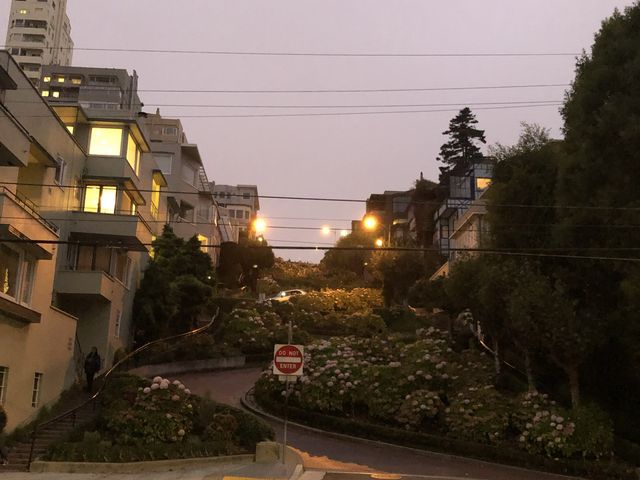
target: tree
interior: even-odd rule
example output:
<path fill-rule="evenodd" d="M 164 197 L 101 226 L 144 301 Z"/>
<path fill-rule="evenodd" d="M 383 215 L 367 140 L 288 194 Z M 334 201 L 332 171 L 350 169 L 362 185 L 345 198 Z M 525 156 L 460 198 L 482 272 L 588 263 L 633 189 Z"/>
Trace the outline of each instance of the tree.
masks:
<path fill-rule="evenodd" d="M 407 305 L 409 291 L 412 285 L 425 275 L 426 271 L 425 259 L 422 252 L 412 251 L 393 252 L 377 251 L 372 255 L 371 262 L 371 268 L 375 276 L 382 281 L 382 288 L 385 305 L 388 307 L 395 303 Z"/>
<path fill-rule="evenodd" d="M 442 145 L 438 160 L 446 165 L 445 170 L 447 171 L 453 168 L 458 171 L 466 171 L 471 165 L 473 160 L 482 156 L 478 143 L 486 144 L 486 140 L 484 130 L 480 130 L 475 127 L 478 123 L 470 108 L 465 107 L 450 121 L 448 130 L 442 133 L 449 136 L 449 141 Z"/>
<path fill-rule="evenodd" d="M 352 272 L 360 277 L 364 274 L 365 266 L 369 261 L 371 257 L 371 250 L 374 246 L 374 234 L 364 231 L 353 231 L 352 233 L 338 240 L 336 247 L 349 248 L 349 250 L 330 250 L 326 252 L 321 262 L 321 267 L 326 271 L 333 273 L 337 273 L 347 271 Z"/>
<path fill-rule="evenodd" d="M 233 242 L 227 242 L 222 245 L 218 272 L 222 280 L 228 287 L 245 286 L 249 287 L 254 293 L 257 291 L 257 283 L 261 271 L 271 268 L 275 263 L 275 255 L 265 239 L 260 241 L 248 238 L 246 234 L 241 235 L 237 244 Z"/>
<path fill-rule="evenodd" d="M 145 271 L 140 287 L 137 291 L 134 299 L 133 314 L 135 321 L 136 341 L 151 340 L 164 336 L 184 332 L 194 327 L 199 317 L 207 312 L 209 300 L 213 296 L 214 274 L 211 258 L 202 251 L 199 240 L 195 237 L 185 241 L 175 235 L 170 226 L 165 226 L 163 234 L 153 242 L 154 255 Z"/>
<path fill-rule="evenodd" d="M 550 130 L 537 124 L 530 124 L 525 122 L 521 122 L 522 131 L 516 144 L 512 146 L 507 146 L 497 142 L 489 147 L 489 155 L 494 158 L 499 162 L 523 154 L 533 152 L 539 150 L 551 142 Z"/>

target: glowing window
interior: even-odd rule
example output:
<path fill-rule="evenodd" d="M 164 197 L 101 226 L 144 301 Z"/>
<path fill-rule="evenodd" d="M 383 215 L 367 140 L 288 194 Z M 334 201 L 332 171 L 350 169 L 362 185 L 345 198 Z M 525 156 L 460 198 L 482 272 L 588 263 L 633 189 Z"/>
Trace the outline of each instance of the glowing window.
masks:
<path fill-rule="evenodd" d="M 83 211 L 87 212 L 98 213 L 114 214 L 115 212 L 117 193 L 117 188 L 114 186 L 87 186 L 85 189 L 85 198 Z"/>
<path fill-rule="evenodd" d="M 60 96 L 60 92 L 56 91 L 55 91 L 51 93 L 54 98 L 59 98 Z"/>
<path fill-rule="evenodd" d="M 121 156 L 122 128 L 109 128 L 95 127 L 91 129 L 91 133 L 89 155 Z"/>
<path fill-rule="evenodd" d="M 489 178 L 476 178 L 476 188 L 479 190 L 483 190 L 487 188 L 491 185 L 491 179 Z"/>
<path fill-rule="evenodd" d="M 20 9 L 19 12 L 21 15 L 25 15 L 28 14 L 28 10 L 26 9 Z"/>
<path fill-rule="evenodd" d="M 52 82 L 51 81 L 51 77 L 49 76 L 44 76 L 43 78 L 43 82 L 46 83 Z"/>
<path fill-rule="evenodd" d="M 65 78 L 64 76 L 60 76 L 57 78 L 57 82 L 60 83 L 65 83 Z"/>
<path fill-rule="evenodd" d="M 73 125 L 67 125 L 66 127 L 68 131 L 72 134 L 74 133 L 74 129 L 75 129 Z"/>
<path fill-rule="evenodd" d="M 137 176 L 139 170 L 139 166 L 140 152 L 137 144 L 133 138 L 131 134 L 128 134 L 127 153 L 127 160 Z"/>
<path fill-rule="evenodd" d="M 75 85 L 80 85 L 82 84 L 82 80 L 83 79 L 75 77 L 77 78 L 71 78 L 71 83 Z"/>
<path fill-rule="evenodd" d="M 151 214 L 154 219 L 158 218 L 159 209 L 158 209 L 160 201 L 160 190 L 161 186 L 154 178 L 152 182 L 151 203 L 150 207 L 151 209 Z"/>
<path fill-rule="evenodd" d="M 48 90 L 43 90 L 42 92 L 42 96 L 45 97 L 49 97 L 50 93 Z"/>
<path fill-rule="evenodd" d="M 197 238 L 201 245 L 201 249 L 204 253 L 208 253 L 208 247 L 205 246 L 208 245 L 209 241 L 207 237 L 199 234 L 198 233 Z"/>

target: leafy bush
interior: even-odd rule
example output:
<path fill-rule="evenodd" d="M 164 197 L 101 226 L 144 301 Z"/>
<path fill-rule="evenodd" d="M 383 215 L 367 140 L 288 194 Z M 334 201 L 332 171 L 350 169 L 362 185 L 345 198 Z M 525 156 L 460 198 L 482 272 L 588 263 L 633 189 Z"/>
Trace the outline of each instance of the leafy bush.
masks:
<path fill-rule="evenodd" d="M 374 312 L 382 317 L 388 329 L 395 332 L 413 332 L 416 330 L 425 326 L 425 319 L 418 317 L 413 311 L 408 308 L 397 306 L 389 308 L 384 308 L 374 309 Z"/>
<path fill-rule="evenodd" d="M 306 311 L 315 311 L 325 314 L 331 312 L 341 312 L 346 314 L 359 313 L 369 313 L 373 308 L 382 306 L 382 299 L 380 291 L 376 289 L 360 288 L 355 288 L 351 290 L 339 289 L 328 289 L 316 292 L 309 292 L 305 295 L 294 297 L 291 301 L 299 310 Z"/>
<path fill-rule="evenodd" d="M 0 405 L 0 432 L 2 432 L 6 426 L 7 424 L 7 415 L 2 405 Z"/>

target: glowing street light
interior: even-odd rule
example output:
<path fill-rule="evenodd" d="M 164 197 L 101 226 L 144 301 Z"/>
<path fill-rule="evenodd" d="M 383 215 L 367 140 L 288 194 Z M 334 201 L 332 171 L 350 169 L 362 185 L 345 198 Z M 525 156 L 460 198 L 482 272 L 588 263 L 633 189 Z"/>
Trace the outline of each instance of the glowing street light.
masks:
<path fill-rule="evenodd" d="M 325 225 L 326 226 L 322 226 L 321 231 L 323 235 L 327 236 L 331 234 L 331 229 L 330 227 Z"/>
<path fill-rule="evenodd" d="M 253 223 L 253 227 L 254 231 L 256 234 L 260 234 L 264 233 L 267 227 L 267 225 L 266 221 L 262 218 L 256 218 Z"/>
<path fill-rule="evenodd" d="M 384 240 L 381 238 L 379 238 L 375 240 L 375 243 L 376 247 L 383 247 L 384 245 Z"/>
<path fill-rule="evenodd" d="M 340 233 L 340 237 L 345 237 L 349 235 L 349 231 L 347 230 L 341 230 Z"/>
<path fill-rule="evenodd" d="M 375 217 L 371 215 L 367 215 L 363 220 L 363 224 L 365 229 L 370 231 L 376 229 L 378 226 L 378 219 Z"/>

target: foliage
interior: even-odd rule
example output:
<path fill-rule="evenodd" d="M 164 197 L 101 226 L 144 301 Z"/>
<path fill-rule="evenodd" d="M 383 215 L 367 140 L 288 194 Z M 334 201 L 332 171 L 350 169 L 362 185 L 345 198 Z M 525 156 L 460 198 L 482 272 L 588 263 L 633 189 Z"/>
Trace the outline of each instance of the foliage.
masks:
<path fill-rule="evenodd" d="M 392 252 L 378 251 L 373 253 L 370 264 L 375 276 L 382 280 L 382 289 L 386 307 L 394 303 L 406 304 L 409 291 L 412 285 L 427 273 L 427 269 L 424 256 L 421 252 L 406 251 L 402 252 Z"/>
<path fill-rule="evenodd" d="M 477 143 L 486 143 L 484 130 L 480 130 L 475 127 L 478 122 L 469 107 L 465 107 L 450 121 L 448 130 L 442 133 L 449 136 L 449 141 L 442 145 L 438 160 L 446 165 L 446 171 L 452 167 L 458 170 L 466 171 L 469 167 L 473 159 L 481 157 L 482 155 Z"/>
<path fill-rule="evenodd" d="M 355 288 L 350 290 L 344 289 L 326 289 L 321 291 L 309 292 L 305 295 L 298 296 L 292 298 L 291 302 L 297 309 L 309 312 L 318 312 L 322 313 L 337 312 L 342 312 L 347 314 L 371 312 L 373 308 L 382 306 L 382 299 L 379 290 L 366 288 Z"/>
<path fill-rule="evenodd" d="M 7 424 L 7 414 L 2 405 L 0 405 L 0 433 L 3 431 Z"/>
<path fill-rule="evenodd" d="M 374 313 L 382 317 L 386 326 L 390 331 L 397 332 L 415 332 L 416 330 L 425 326 L 425 322 L 423 318 L 419 317 L 409 308 L 399 306 L 395 306 L 390 308 L 385 308 L 375 309 Z"/>
<path fill-rule="evenodd" d="M 256 239 L 251 239 L 244 233 L 240 238 L 237 244 L 229 242 L 222 245 L 220 257 L 220 264 L 218 270 L 221 279 L 228 287 L 245 286 L 249 287 L 254 293 L 257 291 L 257 283 L 260 276 L 260 272 L 273 266 L 275 261 L 275 257 L 266 240 L 259 241 Z"/>
<path fill-rule="evenodd" d="M 160 342 L 142 353 L 138 357 L 137 365 L 143 365 L 176 362 L 202 360 L 212 359 L 235 356 L 239 353 L 237 350 L 221 344 L 215 340 L 213 336 L 208 334 L 199 334 L 199 335 L 187 337 L 173 343 Z"/>
<path fill-rule="evenodd" d="M 498 142 L 489 147 L 489 155 L 495 158 L 498 162 L 516 157 L 522 154 L 539 150 L 551 142 L 550 129 L 541 126 L 537 124 L 529 124 L 525 122 L 521 122 L 522 132 L 517 143 L 512 146 L 507 146 Z"/>
<path fill-rule="evenodd" d="M 331 288 L 341 288 L 363 286 L 364 282 L 356 273 L 346 270 L 328 270 L 317 264 L 286 260 L 280 258 L 276 258 L 275 264 L 267 273 L 273 281 L 277 282 L 280 287 L 278 290 L 294 288 L 314 289 Z"/>
<path fill-rule="evenodd" d="M 374 246 L 375 235 L 373 233 L 364 231 L 354 231 L 348 235 L 339 239 L 336 246 L 342 248 L 350 248 L 350 250 L 328 250 L 321 261 L 321 267 L 326 271 L 332 273 L 345 272 L 343 271 L 351 272 L 359 277 L 364 274 L 365 266 L 369 261 L 371 257 L 371 250 Z"/>
<path fill-rule="evenodd" d="M 169 335 L 188 331 L 194 326 L 199 316 L 206 313 L 207 306 L 213 294 L 214 274 L 211 258 L 200 249 L 200 243 L 196 237 L 186 241 L 176 236 L 170 226 L 165 226 L 162 235 L 153 242 L 154 255 L 149 264 L 134 300 L 133 313 L 136 331 L 135 338 L 137 342 L 147 341 Z"/>
<path fill-rule="evenodd" d="M 445 289 L 445 281 L 443 277 L 439 277 L 433 281 L 429 278 L 423 277 L 411 286 L 408 295 L 409 304 L 414 307 L 419 307 L 431 310 L 438 309 L 451 312 L 453 308 L 450 300 Z"/>

